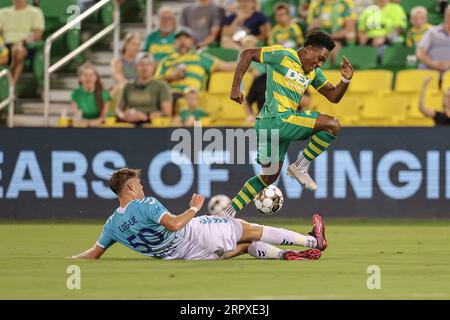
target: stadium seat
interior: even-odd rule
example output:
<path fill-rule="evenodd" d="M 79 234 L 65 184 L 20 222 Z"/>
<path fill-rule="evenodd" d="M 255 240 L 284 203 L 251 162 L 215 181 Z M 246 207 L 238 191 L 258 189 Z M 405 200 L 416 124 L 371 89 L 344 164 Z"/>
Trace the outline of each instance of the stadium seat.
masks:
<path fill-rule="evenodd" d="M 396 92 L 413 93 L 419 93 L 422 87 L 424 79 L 431 76 L 432 80 L 429 85 L 429 89 L 436 91 L 439 89 L 439 79 L 440 75 L 438 71 L 430 70 L 402 70 L 397 73 L 395 87 Z"/>
<path fill-rule="evenodd" d="M 412 99 L 410 99 L 411 102 L 407 109 L 407 117 L 402 124 L 409 126 L 433 126 L 434 124 L 433 120 L 424 116 L 419 109 L 419 96 L 416 96 Z M 443 100 L 444 96 L 442 92 L 438 91 L 427 91 L 425 99 L 425 103 L 427 107 L 437 111 L 441 111 L 442 109 Z"/>
<path fill-rule="evenodd" d="M 205 53 L 207 53 L 220 59 L 224 61 L 237 61 L 240 52 L 234 49 L 228 49 L 217 47 L 213 47 L 206 50 Z"/>
<path fill-rule="evenodd" d="M 416 68 L 417 64 L 417 59 L 415 55 L 415 48 L 409 48 L 402 45 L 395 45 L 391 46 L 388 46 L 383 52 L 381 63 L 381 67 L 386 69 L 393 70 L 407 69 L 412 68 Z"/>
<path fill-rule="evenodd" d="M 347 57 L 355 69 L 373 69 L 377 67 L 377 51 L 375 48 L 368 46 L 349 46 L 347 47 L 343 47 L 341 51 L 339 51 L 336 63 L 336 67 L 340 65 L 343 59 L 343 55 Z"/>
<path fill-rule="evenodd" d="M 213 73 L 212 72 L 209 82 L 208 92 L 212 94 L 228 94 L 229 96 L 231 86 L 233 81 L 234 73 L 232 72 L 217 72 Z M 252 84 L 253 80 L 253 76 L 247 72 L 244 76 L 242 84 L 244 94 L 247 94 Z"/>
<path fill-rule="evenodd" d="M 342 76 L 340 71 L 338 70 L 323 70 L 324 75 L 331 84 L 336 85 L 341 81 Z"/>
<path fill-rule="evenodd" d="M 354 97 L 349 97 L 345 96 L 338 104 L 334 104 L 328 101 L 326 98 L 319 94 L 320 95 L 315 95 L 312 99 L 312 109 L 321 113 L 336 117 L 340 122 L 342 126 L 352 126 L 357 125 L 360 118 L 360 112 L 362 104 L 361 99 Z"/>
<path fill-rule="evenodd" d="M 224 121 L 228 121 L 229 122 L 230 120 L 238 122 L 242 121 L 242 122 L 246 120 L 247 114 L 243 105 L 239 105 L 239 104 L 229 99 L 225 99 L 220 101 L 220 111 L 217 115 L 221 118 L 216 120 Z"/>
<path fill-rule="evenodd" d="M 387 93 L 391 91 L 393 80 L 393 72 L 386 70 L 362 70 L 355 73 L 349 88 L 350 93 L 361 93 L 365 94 L 374 93 Z"/>
<path fill-rule="evenodd" d="M 365 100 L 361 112 L 361 117 L 360 124 L 364 125 L 385 126 L 391 126 L 400 125 L 406 119 L 406 115 L 408 103 L 408 100 L 402 97 L 388 96 L 390 97 L 372 97 Z"/>
<path fill-rule="evenodd" d="M 437 0 L 425 0 L 427 1 L 421 0 L 401 0 L 400 4 L 408 15 L 410 14 L 411 9 L 415 7 L 416 6 L 423 6 L 427 8 L 429 12 L 435 10 L 437 4 Z"/>
<path fill-rule="evenodd" d="M 448 72 L 445 72 L 442 78 L 442 83 L 441 88 L 444 92 L 448 89 L 450 89 L 450 71 L 446 71 Z"/>

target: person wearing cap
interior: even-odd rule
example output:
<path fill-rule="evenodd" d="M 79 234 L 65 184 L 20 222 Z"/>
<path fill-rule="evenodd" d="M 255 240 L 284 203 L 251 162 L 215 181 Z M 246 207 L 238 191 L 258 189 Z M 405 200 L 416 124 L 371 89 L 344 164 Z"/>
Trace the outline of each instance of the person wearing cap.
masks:
<path fill-rule="evenodd" d="M 176 53 L 164 58 L 159 64 L 156 74 L 156 78 L 167 81 L 173 94 L 174 106 L 177 100 L 183 96 L 184 90 L 188 87 L 203 91 L 211 73 L 218 71 L 233 71 L 236 65 L 236 62 L 225 62 L 204 52 L 199 52 L 195 51 L 195 47 L 194 40 L 191 33 L 188 29 L 180 29 L 175 36 L 175 43 Z"/>
<path fill-rule="evenodd" d="M 195 121 L 199 121 L 202 118 L 208 116 L 208 113 L 199 106 L 199 100 L 200 94 L 198 90 L 194 88 L 187 87 L 184 91 L 184 98 L 186 102 L 187 106 L 185 109 L 181 110 L 178 114 L 174 119 L 174 124 L 179 125 L 181 124 L 185 126 L 193 126 Z"/>
<path fill-rule="evenodd" d="M 136 65 L 137 75 L 137 79 L 133 82 L 126 84 L 123 93 L 120 105 L 116 112 L 119 121 L 140 124 L 150 123 L 155 119 L 164 116 L 172 116 L 172 98 L 168 84 L 164 81 L 154 79 L 153 75 L 155 68 L 155 64 L 151 56 L 145 53 L 142 53 L 138 56 Z"/>
<path fill-rule="evenodd" d="M 149 34 L 146 39 L 143 50 L 145 52 L 147 52 L 154 56 L 155 60 L 158 61 L 175 52 L 174 42 L 175 36 L 175 32 L 177 27 L 176 18 L 173 9 L 167 6 L 164 6 L 159 9 L 158 13 L 159 25 L 159 29 Z"/>

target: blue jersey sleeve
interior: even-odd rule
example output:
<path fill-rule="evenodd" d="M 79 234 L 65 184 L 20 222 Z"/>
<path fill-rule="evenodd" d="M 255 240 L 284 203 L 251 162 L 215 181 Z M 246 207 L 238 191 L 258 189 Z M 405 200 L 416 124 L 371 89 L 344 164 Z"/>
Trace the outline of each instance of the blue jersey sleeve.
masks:
<path fill-rule="evenodd" d="M 113 233 L 112 232 L 108 226 L 109 225 L 105 225 L 103 228 L 103 230 L 98 240 L 97 239 L 97 244 L 104 249 L 106 249 L 108 248 L 116 242 L 114 239 Z"/>
<path fill-rule="evenodd" d="M 139 203 L 139 205 L 141 209 L 144 213 L 147 218 L 153 222 L 160 224 L 161 219 L 163 215 L 169 213 L 169 212 L 157 199 L 149 197 L 150 198 L 147 198 L 143 201 Z"/>

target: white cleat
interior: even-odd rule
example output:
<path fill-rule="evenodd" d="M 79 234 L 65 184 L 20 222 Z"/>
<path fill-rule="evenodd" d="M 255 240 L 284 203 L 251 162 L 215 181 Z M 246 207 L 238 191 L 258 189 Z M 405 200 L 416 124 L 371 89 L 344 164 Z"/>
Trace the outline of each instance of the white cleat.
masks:
<path fill-rule="evenodd" d="M 294 178 L 303 186 L 305 190 L 312 191 L 316 191 L 318 187 L 311 177 L 309 175 L 307 171 L 305 170 L 298 169 L 294 164 L 290 164 L 292 165 L 289 165 L 287 171 L 287 175 Z"/>

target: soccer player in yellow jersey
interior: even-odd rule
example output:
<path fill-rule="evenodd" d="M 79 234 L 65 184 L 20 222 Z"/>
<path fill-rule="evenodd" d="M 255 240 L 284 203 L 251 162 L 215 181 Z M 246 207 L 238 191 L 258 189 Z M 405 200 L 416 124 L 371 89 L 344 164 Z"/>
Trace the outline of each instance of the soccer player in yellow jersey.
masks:
<path fill-rule="evenodd" d="M 295 178 L 306 190 L 315 191 L 317 186 L 307 171 L 311 162 L 325 150 L 338 134 L 341 127 L 336 118 L 313 111 L 296 112 L 304 93 L 310 84 L 332 103 L 338 103 L 342 98 L 347 90 L 353 74 L 353 68 L 345 56 L 340 69 L 342 76 L 341 82 L 335 86 L 328 82 L 320 68 L 336 45 L 328 33 L 318 30 L 309 34 L 302 48 L 297 51 L 277 45 L 262 48 L 248 49 L 242 51 L 234 75 L 230 98 L 240 104 L 244 103 L 244 97 L 240 89 L 242 79 L 252 61 L 263 63 L 267 65 L 267 84 L 265 104 L 258 115 L 255 125 L 258 144 L 258 152 L 257 161 L 262 167 L 262 174 L 248 180 L 229 206 L 224 211 L 222 215 L 233 216 L 245 206 L 250 203 L 255 196 L 267 186 L 275 182 L 281 171 L 282 166 L 289 144 L 294 141 L 311 139 L 301 156 L 288 167 L 287 174 Z"/>

